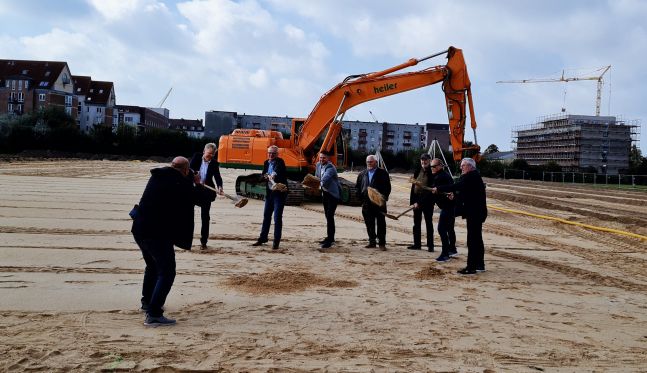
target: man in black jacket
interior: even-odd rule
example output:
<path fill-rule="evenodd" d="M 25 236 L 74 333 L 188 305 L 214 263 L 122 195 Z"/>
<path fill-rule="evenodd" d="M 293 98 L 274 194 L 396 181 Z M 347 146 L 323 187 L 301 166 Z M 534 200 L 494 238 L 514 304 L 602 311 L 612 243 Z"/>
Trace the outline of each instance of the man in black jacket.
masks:
<path fill-rule="evenodd" d="M 273 214 L 274 222 L 273 250 L 278 250 L 282 234 L 282 216 L 288 192 L 287 188 L 288 184 L 287 171 L 284 160 L 277 156 L 279 150 L 277 146 L 273 145 L 267 148 L 268 159 L 264 162 L 263 173 L 262 171 L 263 178 L 267 179 L 263 221 L 260 235 L 258 239 L 252 246 L 260 246 L 267 242 L 271 223 L 272 216 Z M 285 189 L 276 188 L 276 184 L 283 184 Z"/>
<path fill-rule="evenodd" d="M 433 188 L 433 192 L 460 192 L 457 196 L 462 203 L 462 218 L 466 219 L 467 231 L 467 239 L 468 255 L 466 268 L 458 271 L 461 274 L 472 274 L 485 271 L 484 258 L 484 246 L 482 236 L 482 225 L 485 221 L 487 217 L 487 212 L 485 186 L 479 173 L 476 169 L 476 164 L 474 160 L 470 158 L 464 158 L 461 162 L 460 166 L 462 175 L 456 183 L 449 185 L 438 186 Z"/>
<path fill-rule="evenodd" d="M 174 251 L 174 245 L 189 251 L 192 243 L 194 224 L 194 205 L 211 198 L 214 193 L 204 188 L 195 186 L 190 172 L 188 159 L 181 157 L 176 157 L 169 167 L 151 169 L 151 175 L 140 201 L 134 217 L 131 231 L 141 251 L 146 264 L 142 290 L 142 308 L 147 314 L 144 325 L 151 326 L 170 325 L 175 324 L 175 320 L 164 317 L 162 308 L 174 282 L 176 265 Z"/>
<path fill-rule="evenodd" d="M 219 170 L 219 165 L 217 160 L 213 159 L 217 146 L 213 143 L 208 143 L 205 146 L 202 154 L 196 152 L 193 156 L 190 163 L 190 167 L 196 175 L 196 181 L 202 184 L 215 188 L 214 178 L 220 195 L 223 195 L 223 182 Z M 210 212 L 211 204 L 217 195 L 213 194 L 213 200 L 207 201 L 200 205 L 201 211 L 201 236 L 200 240 L 202 249 L 206 248 L 209 235 L 210 225 Z"/>
<path fill-rule="evenodd" d="M 385 215 L 387 211 L 386 204 L 382 207 L 372 203 L 368 196 L 368 187 L 375 188 L 387 201 L 391 191 L 391 186 L 389 174 L 384 170 L 377 167 L 377 159 L 373 154 L 366 157 L 367 169 L 361 172 L 358 176 L 356 183 L 356 188 L 358 196 L 362 201 L 362 213 L 369 238 L 369 242 L 366 248 L 375 248 L 377 243 L 382 251 L 386 251 L 386 226 Z M 377 234 L 375 230 L 377 222 Z"/>
<path fill-rule="evenodd" d="M 434 252 L 433 234 L 434 228 L 433 229 L 434 196 L 430 191 L 422 187 L 433 187 L 433 182 L 432 169 L 430 165 L 431 157 L 428 153 L 423 153 L 420 158 L 421 167 L 414 172 L 413 178 L 416 182 L 411 184 L 410 199 L 410 205 L 414 206 L 413 215 L 413 245 L 406 247 L 411 250 L 421 250 L 421 226 L 423 215 L 424 215 L 427 236 L 426 241 L 426 246 L 429 252 Z"/>
<path fill-rule="evenodd" d="M 457 255 L 455 244 L 456 238 L 454 228 L 455 221 L 454 204 L 453 200 L 450 200 L 446 194 L 436 194 L 435 202 L 441 210 L 439 216 L 437 228 L 442 244 L 442 250 L 440 255 L 435 261 L 442 262 L 448 261 L 453 256 Z M 432 171 L 434 186 L 450 185 L 453 184 L 453 179 L 448 172 L 444 171 L 444 165 L 440 159 L 434 158 L 430 164 Z"/>

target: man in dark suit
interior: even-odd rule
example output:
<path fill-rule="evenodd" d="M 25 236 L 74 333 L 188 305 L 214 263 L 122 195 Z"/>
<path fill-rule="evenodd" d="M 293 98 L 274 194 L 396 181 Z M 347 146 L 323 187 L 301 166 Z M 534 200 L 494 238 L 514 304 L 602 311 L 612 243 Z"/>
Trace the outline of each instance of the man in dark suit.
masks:
<path fill-rule="evenodd" d="M 361 172 L 358 176 L 356 183 L 356 188 L 358 196 L 362 201 L 362 213 L 369 238 L 369 242 L 366 248 L 375 248 L 377 243 L 382 251 L 386 251 L 386 226 L 385 215 L 387 211 L 386 204 L 381 207 L 371 202 L 368 195 L 368 187 L 375 188 L 387 201 L 391 191 L 391 185 L 389 175 L 385 170 L 377 167 L 377 159 L 373 154 L 366 157 L 367 169 Z M 377 234 L 375 229 L 377 224 Z"/>
<path fill-rule="evenodd" d="M 429 252 L 434 252 L 433 232 L 434 230 L 432 217 L 434 210 L 434 194 L 427 190 L 421 187 L 433 187 L 433 179 L 431 165 L 431 156 L 425 152 L 420 158 L 421 167 L 414 172 L 413 178 L 416 182 L 412 184 L 410 194 L 410 205 L 414 206 L 413 215 L 413 245 L 406 247 L 411 250 L 421 250 L 421 226 L 423 215 L 425 220 L 426 230 L 426 246 Z"/>
<path fill-rule="evenodd" d="M 282 232 L 282 216 L 288 192 L 287 188 L 288 184 L 287 171 L 284 161 L 278 155 L 279 148 L 274 145 L 267 148 L 268 159 L 264 163 L 262 175 L 267 181 L 266 188 L 266 195 L 264 209 L 263 221 L 260 235 L 258 239 L 252 246 L 260 246 L 267 242 L 271 223 L 272 215 L 274 220 L 273 250 L 278 250 L 280 244 Z M 283 184 L 286 189 L 276 188 L 276 184 Z"/>
<path fill-rule="evenodd" d="M 437 194 L 435 200 L 435 202 L 441 210 L 439 215 L 437 228 L 442 244 L 442 250 L 440 256 L 435 260 L 439 262 L 446 262 L 452 257 L 457 255 L 455 244 L 456 240 L 454 228 L 455 221 L 454 202 L 445 194 Z M 430 163 L 433 179 L 433 186 L 449 185 L 453 184 L 453 179 L 451 175 L 444 170 L 443 162 L 438 158 L 433 158 Z"/>
<path fill-rule="evenodd" d="M 485 186 L 479 173 L 476 169 L 476 164 L 474 160 L 470 158 L 464 158 L 461 162 L 460 166 L 462 175 L 456 183 L 449 185 L 438 186 L 434 188 L 433 192 L 458 192 L 457 197 L 462 204 L 462 217 L 466 220 L 467 232 L 467 239 L 468 255 L 466 268 L 458 271 L 460 274 L 469 275 L 485 271 L 484 258 L 484 246 L 482 236 L 482 225 L 485 221 L 487 217 L 487 212 Z"/>
<path fill-rule="evenodd" d="M 142 289 L 141 309 L 147 313 L 144 325 L 149 326 L 175 325 L 175 320 L 164 317 L 162 308 L 174 282 L 176 265 L 174 251 L 174 245 L 187 250 L 191 249 L 194 225 L 194 205 L 211 199 L 215 193 L 202 187 L 194 185 L 193 178 L 190 172 L 188 159 L 182 157 L 176 157 L 169 167 L 151 169 L 151 175 L 137 208 L 133 215 L 132 234 L 141 251 L 146 264 Z"/>
<path fill-rule="evenodd" d="M 213 158 L 216 151 L 216 145 L 213 143 L 208 143 L 205 146 L 202 154 L 196 152 L 191 159 L 190 166 L 196 176 L 196 183 L 203 184 L 215 188 L 214 181 L 215 180 L 219 194 L 223 195 L 223 182 L 219 170 L 219 163 Z M 210 225 L 210 212 L 211 204 L 216 196 L 214 193 L 212 201 L 206 201 L 200 206 L 201 210 L 201 236 L 200 240 L 202 249 L 206 248 L 209 235 Z"/>

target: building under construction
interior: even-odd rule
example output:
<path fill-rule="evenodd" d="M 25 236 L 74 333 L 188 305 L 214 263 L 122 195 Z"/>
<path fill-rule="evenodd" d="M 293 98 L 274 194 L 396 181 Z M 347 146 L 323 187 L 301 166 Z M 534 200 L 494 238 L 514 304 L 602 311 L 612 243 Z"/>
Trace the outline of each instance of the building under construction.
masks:
<path fill-rule="evenodd" d="M 561 166 L 563 171 L 584 172 L 595 172 L 603 174 L 619 174 L 628 168 L 630 151 L 632 144 L 637 142 L 640 129 L 638 121 L 624 121 L 612 116 L 595 116 L 559 114 L 540 118 L 537 123 L 515 127 L 513 131 L 513 143 L 516 143 L 516 158 L 525 160 L 531 165 L 542 165 L 552 161 Z"/>

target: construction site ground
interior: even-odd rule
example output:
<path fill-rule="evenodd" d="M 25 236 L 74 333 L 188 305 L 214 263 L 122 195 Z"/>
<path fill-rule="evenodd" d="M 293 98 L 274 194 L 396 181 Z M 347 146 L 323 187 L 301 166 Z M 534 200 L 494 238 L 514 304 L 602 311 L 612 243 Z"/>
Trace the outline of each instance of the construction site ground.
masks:
<path fill-rule="evenodd" d="M 558 372 L 645 371 L 647 364 L 647 239 L 624 234 L 647 236 L 647 192 L 566 184 L 486 179 L 489 213 L 484 229 L 487 272 L 465 277 L 455 273 L 466 265 L 465 224 L 459 217 L 456 222 L 459 256 L 446 263 L 434 262 L 439 253 L 407 250 L 412 241 L 412 213 L 387 222 L 387 252 L 364 248 L 368 240 L 359 207 L 338 206 L 336 246 L 329 252 L 319 253 L 317 242 L 325 236 L 325 220 L 321 204 L 285 207 L 282 250 L 252 247 L 259 234 L 264 202 L 254 200 L 240 210 L 221 197 L 212 204 L 211 236 L 208 249 L 176 250 L 177 276 L 165 307 L 166 315 L 179 321 L 174 327 L 145 328 L 139 302 L 144 263 L 130 233 L 129 211 L 139 199 L 152 169 L 163 165 L 150 162 L 55 160 L 0 162 L 0 371 L 218 371 L 229 372 L 252 371 L 295 372 L 315 371 Z M 409 174 L 393 174 L 389 212 L 396 214 L 409 207 Z M 516 210 L 614 230 L 607 232 L 509 211 Z M 224 169 L 225 192 L 232 193 L 235 178 L 244 171 Z M 194 244 L 198 244 L 200 214 L 197 208 Z M 344 177 L 354 181 L 356 174 L 342 173 Z"/>

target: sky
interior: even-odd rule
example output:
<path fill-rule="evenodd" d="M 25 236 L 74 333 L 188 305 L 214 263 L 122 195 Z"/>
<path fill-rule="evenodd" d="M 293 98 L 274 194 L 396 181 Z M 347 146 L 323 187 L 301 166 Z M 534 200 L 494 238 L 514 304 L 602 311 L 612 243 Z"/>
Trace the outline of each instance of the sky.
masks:
<path fill-rule="evenodd" d="M 0 58 L 66 61 L 73 75 L 89 75 L 94 80 L 114 82 L 117 104 L 155 107 L 172 88 L 163 106 L 169 109 L 172 118 L 203 119 L 205 111 L 218 110 L 258 115 L 307 117 L 321 96 L 347 76 L 383 70 L 414 58 L 422 58 L 453 46 L 463 50 L 472 85 L 478 141 L 482 148 L 494 143 L 502 150 L 512 150 L 512 128 L 536 122 L 539 118 L 560 113 L 563 107 L 569 114 L 594 115 L 597 83 L 589 81 L 513 84 L 497 84 L 502 80 L 550 78 L 599 76 L 599 67 L 613 66 L 603 77 L 601 115 L 613 115 L 639 125 L 639 146 L 645 156 L 647 144 L 647 1 L 637 0 L 493 0 L 489 1 L 463 0 L 242 0 L 0 0 Z M 409 92 L 361 104 L 348 111 L 343 119 L 403 123 L 448 123 L 440 83 Z M 414 70 L 445 64 L 443 56 L 415 65 Z M 471 129 L 465 139 L 474 141 Z"/>

